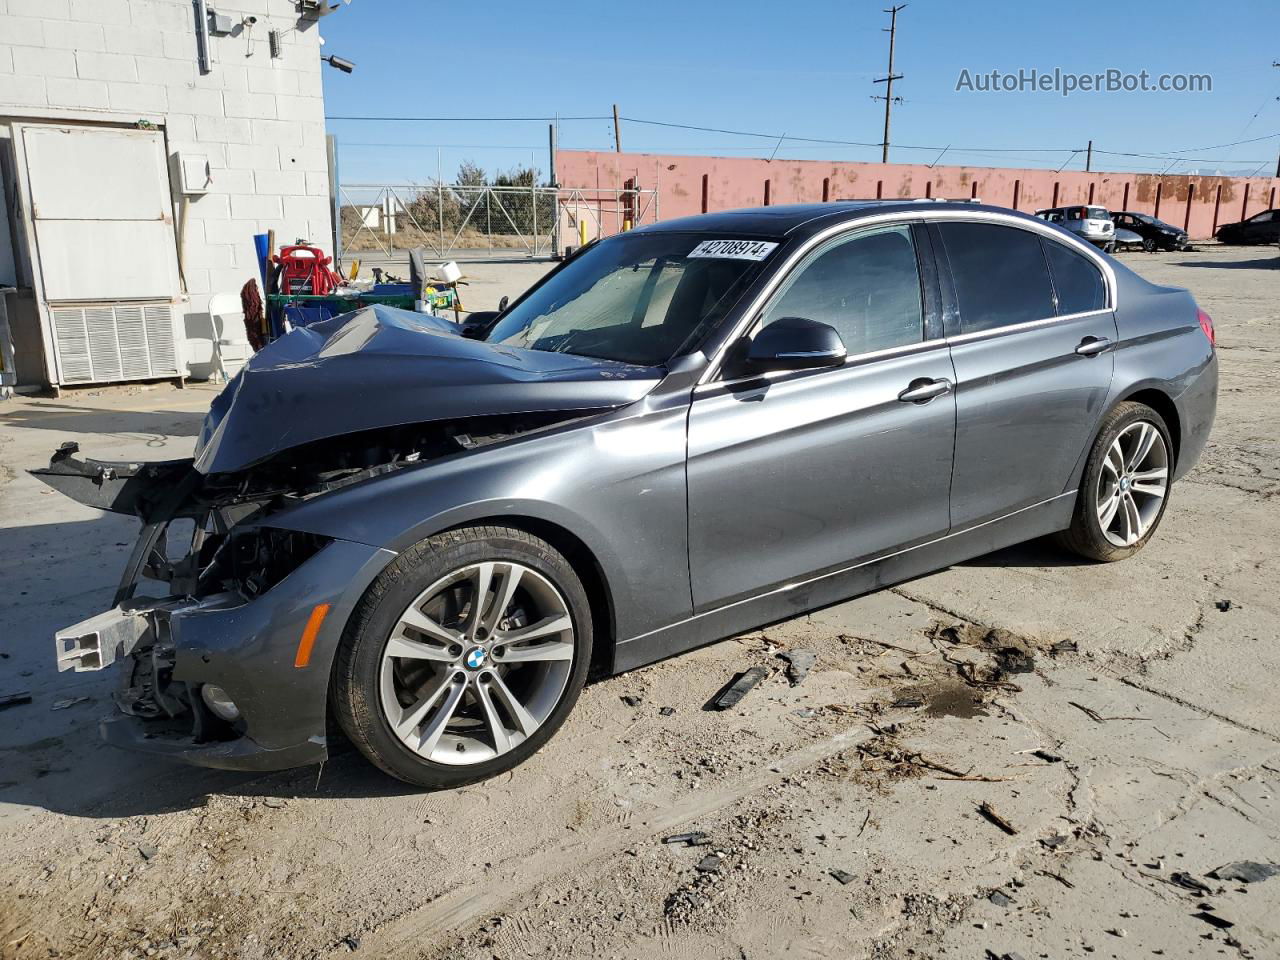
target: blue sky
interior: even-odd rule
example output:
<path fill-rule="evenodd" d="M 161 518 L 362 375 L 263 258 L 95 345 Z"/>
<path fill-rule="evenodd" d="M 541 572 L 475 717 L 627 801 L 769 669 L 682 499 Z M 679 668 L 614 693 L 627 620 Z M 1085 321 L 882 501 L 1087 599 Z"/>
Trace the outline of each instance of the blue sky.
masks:
<path fill-rule="evenodd" d="M 323 71 L 327 114 L 336 116 L 600 117 L 559 122 L 561 148 L 613 149 L 611 105 L 618 102 L 623 117 L 769 134 L 749 137 L 622 122 L 622 145 L 627 151 L 764 156 L 828 160 L 879 160 L 879 148 L 778 142 L 780 135 L 879 143 L 884 105 L 871 99 L 887 63 L 886 2 L 657 0 L 649 3 L 527 2 L 437 3 L 420 0 L 356 0 L 321 23 L 327 51 L 357 62 L 355 74 Z M 893 108 L 892 161 L 933 162 L 949 144 L 943 163 L 1083 169 L 1083 156 L 1069 153 L 1093 138 L 1096 151 L 1183 155 L 1170 172 L 1273 173 L 1280 144 L 1280 29 L 1280 4 L 1273 0 L 1229 0 L 1209 5 L 1182 0 L 1127 4 L 1081 0 L 1070 3 L 911 1 L 899 15 L 895 91 L 905 102 Z M 522 164 L 547 169 L 547 122 L 366 122 L 330 119 L 329 132 L 338 135 L 343 182 L 423 182 L 442 172 L 450 180 L 460 161 L 470 159 L 492 171 Z M 961 70 L 1017 72 L 1020 68 L 1090 73 L 1115 68 L 1129 72 L 1210 74 L 1212 93 L 980 93 L 955 90 Z M 1094 169 L 1160 171 L 1172 162 L 1158 157 L 1123 157 L 1097 152 Z M 1183 151 L 1267 136 L 1267 140 L 1214 149 Z M 1002 153 L 1021 147 L 1055 152 Z"/>

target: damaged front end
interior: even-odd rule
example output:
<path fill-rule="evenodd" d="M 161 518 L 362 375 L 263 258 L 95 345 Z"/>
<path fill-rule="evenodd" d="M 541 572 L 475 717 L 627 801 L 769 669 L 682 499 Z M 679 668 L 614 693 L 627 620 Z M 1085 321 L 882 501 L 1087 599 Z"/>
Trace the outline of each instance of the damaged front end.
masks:
<path fill-rule="evenodd" d="M 80 457 L 77 444 L 65 444 L 35 477 L 86 506 L 137 517 L 143 524 L 108 611 L 56 633 L 59 670 L 120 669 L 119 717 L 103 725 L 108 741 L 211 766 L 270 770 L 324 759 L 329 666 L 354 603 L 395 552 L 372 544 L 291 529 L 277 514 L 352 485 L 367 483 L 623 406 L 644 396 L 661 377 L 658 370 L 580 356 L 522 349 L 461 338 L 450 323 L 377 305 L 291 332 L 257 353 L 212 403 L 191 459 L 150 462 L 106 462 Z"/>
<path fill-rule="evenodd" d="M 41 481 L 89 507 L 137 516 L 143 525 L 116 590 L 111 609 L 55 633 L 58 670 L 97 671 L 117 665 L 121 678 L 114 700 L 122 716 L 103 722 L 103 736 L 110 742 L 211 766 L 269 769 L 325 759 L 325 670 L 297 660 L 299 642 L 317 608 L 324 607 L 329 648 L 337 643 L 344 605 L 395 554 L 374 547 L 271 526 L 274 513 L 334 490 L 493 444 L 567 420 L 562 413 L 484 417 L 450 423 L 389 428 L 305 444 L 241 472 L 205 476 L 188 459 L 151 463 L 98 461 L 79 457 L 77 444 L 66 444 L 55 453 L 48 468 L 31 471 Z"/>

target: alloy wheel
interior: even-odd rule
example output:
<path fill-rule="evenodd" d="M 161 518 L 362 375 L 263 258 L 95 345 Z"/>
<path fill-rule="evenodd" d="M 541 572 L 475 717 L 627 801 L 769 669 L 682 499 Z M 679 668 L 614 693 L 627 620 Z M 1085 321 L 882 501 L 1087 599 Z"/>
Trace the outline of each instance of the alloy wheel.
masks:
<path fill-rule="evenodd" d="M 448 765 L 472 765 L 504 755 L 530 737 L 552 715 L 568 684 L 576 651 L 575 632 L 567 601 L 553 583 L 534 569 L 514 561 L 487 561 L 464 566 L 431 584 L 404 610 L 387 640 L 380 665 L 380 698 L 385 719 L 400 742 L 425 759 Z"/>
<path fill-rule="evenodd" d="M 1144 537 L 1158 518 L 1168 487 L 1169 460 L 1167 448 L 1161 431 L 1149 421 L 1137 421 L 1124 428 L 1113 442 L 1099 472 L 1096 500 L 1097 517 L 1103 534 L 1112 545 L 1119 547 L 1132 546 Z"/>

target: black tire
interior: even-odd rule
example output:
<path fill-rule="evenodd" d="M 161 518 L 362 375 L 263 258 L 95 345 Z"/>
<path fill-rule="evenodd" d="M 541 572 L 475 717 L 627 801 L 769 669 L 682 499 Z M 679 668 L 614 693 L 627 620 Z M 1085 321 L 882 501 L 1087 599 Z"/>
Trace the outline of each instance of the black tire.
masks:
<path fill-rule="evenodd" d="M 1149 237 L 1144 237 L 1142 240 L 1142 248 L 1144 252 L 1151 253 L 1155 252 L 1157 247 L 1155 240 Z"/>
<path fill-rule="evenodd" d="M 1059 542 L 1074 553 L 1099 562 L 1111 562 L 1126 559 L 1143 548 L 1158 528 L 1168 504 L 1171 484 L 1167 485 L 1157 513 L 1144 535 L 1130 546 L 1117 546 L 1106 537 L 1098 517 L 1096 504 L 1103 464 L 1116 438 L 1127 428 L 1141 421 L 1149 423 L 1159 431 L 1169 458 L 1168 471 L 1173 471 L 1173 448 L 1167 425 L 1158 412 L 1144 404 L 1127 401 L 1119 404 L 1105 417 L 1087 459 L 1070 527 L 1057 535 Z"/>
<path fill-rule="evenodd" d="M 339 726 L 365 757 L 383 771 L 405 782 L 431 789 L 447 789 L 485 780 L 515 767 L 540 749 L 555 733 L 572 710 L 585 683 L 591 659 L 592 627 L 589 602 L 579 577 L 564 556 L 545 541 L 519 529 L 496 526 L 463 527 L 427 538 L 401 554 L 375 579 L 349 619 L 337 654 L 330 684 L 331 703 Z M 563 597 L 573 623 L 575 648 L 567 684 L 553 710 L 534 733 L 505 753 L 487 760 L 467 765 L 440 764 L 414 752 L 394 734 L 382 708 L 379 693 L 379 677 L 383 651 L 401 615 L 420 593 L 443 577 L 470 564 L 493 560 L 518 562 L 550 581 Z"/>

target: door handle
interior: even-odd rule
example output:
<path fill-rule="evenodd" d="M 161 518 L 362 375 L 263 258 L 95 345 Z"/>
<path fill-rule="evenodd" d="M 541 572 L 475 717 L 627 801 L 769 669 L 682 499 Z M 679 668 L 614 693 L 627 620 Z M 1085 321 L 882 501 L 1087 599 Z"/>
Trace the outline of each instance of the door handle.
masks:
<path fill-rule="evenodd" d="M 898 400 L 905 402 L 911 402 L 920 404 L 928 402 L 936 397 L 950 392 L 952 388 L 951 382 L 945 378 L 937 379 L 919 378 L 911 382 L 906 389 L 898 394 Z"/>
<path fill-rule="evenodd" d="M 1104 337 L 1091 337 L 1085 337 L 1075 349 L 1075 353 L 1084 356 L 1094 356 L 1106 351 L 1112 346 L 1112 341 Z"/>

